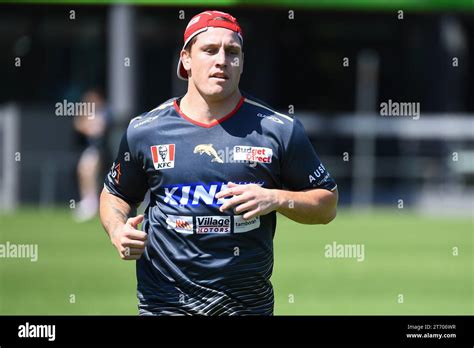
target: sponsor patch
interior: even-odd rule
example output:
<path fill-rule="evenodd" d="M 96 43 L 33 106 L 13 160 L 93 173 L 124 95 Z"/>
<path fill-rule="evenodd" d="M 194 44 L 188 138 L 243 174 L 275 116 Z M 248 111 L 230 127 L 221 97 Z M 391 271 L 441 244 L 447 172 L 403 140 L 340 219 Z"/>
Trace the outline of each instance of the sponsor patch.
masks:
<path fill-rule="evenodd" d="M 115 162 L 114 162 L 111 169 L 111 176 L 115 182 L 116 184 L 120 184 L 121 171 L 120 167 L 120 163 L 115 164 Z"/>
<path fill-rule="evenodd" d="M 322 165 L 324 164 L 319 164 L 319 166 L 313 172 L 309 174 L 309 183 L 314 183 L 312 182 L 317 181 L 316 185 L 320 185 L 322 182 L 326 181 L 329 177 L 329 173 L 326 172 L 326 168 Z"/>
<path fill-rule="evenodd" d="M 242 215 L 237 215 L 235 216 L 234 217 L 234 233 L 241 233 L 250 231 L 260 227 L 260 217 L 256 217 L 249 220 L 244 220 Z"/>
<path fill-rule="evenodd" d="M 272 149 L 264 147 L 260 147 L 244 146 L 239 145 L 234 147 L 233 154 L 234 160 L 243 161 L 255 162 L 262 163 L 271 163 L 273 154 Z"/>
<path fill-rule="evenodd" d="M 244 220 L 241 214 L 234 216 L 234 224 L 231 223 L 231 216 L 196 216 L 195 225 L 193 225 L 193 216 L 187 216 L 167 215 L 166 221 L 167 229 L 176 231 L 177 232 L 185 234 L 193 234 L 195 229 L 195 234 L 208 234 L 212 233 L 217 234 L 223 234 L 238 233 L 244 233 L 256 229 L 260 227 L 260 216 L 249 220 Z"/>
<path fill-rule="evenodd" d="M 192 234 L 193 232 L 193 221 L 192 216 L 182 216 L 168 215 L 166 221 L 168 230 L 169 229 L 174 229 L 176 232 L 188 234 Z"/>
<path fill-rule="evenodd" d="M 210 183 L 206 184 L 202 183 L 190 183 L 186 184 L 172 185 L 162 186 L 163 194 L 159 196 L 162 198 L 164 203 L 173 206 L 183 205 L 184 206 L 195 206 L 206 205 L 219 206 L 225 203 L 229 198 L 222 198 L 218 199 L 214 196 L 221 191 L 227 189 L 227 183 Z M 235 181 L 236 184 L 256 184 L 263 186 L 266 182 L 243 182 Z"/>
<path fill-rule="evenodd" d="M 231 233 L 231 216 L 197 216 L 196 219 L 196 234 L 217 233 Z"/>
<path fill-rule="evenodd" d="M 154 145 L 150 147 L 154 166 L 155 169 L 158 170 L 174 168 L 175 158 L 175 144 L 167 144 L 165 145 Z"/>
<path fill-rule="evenodd" d="M 198 153 L 201 155 L 206 154 L 212 158 L 211 162 L 213 162 L 224 163 L 224 162 L 215 149 L 214 150 L 213 144 L 201 144 L 199 145 L 198 145 L 194 148 L 193 153 Z"/>

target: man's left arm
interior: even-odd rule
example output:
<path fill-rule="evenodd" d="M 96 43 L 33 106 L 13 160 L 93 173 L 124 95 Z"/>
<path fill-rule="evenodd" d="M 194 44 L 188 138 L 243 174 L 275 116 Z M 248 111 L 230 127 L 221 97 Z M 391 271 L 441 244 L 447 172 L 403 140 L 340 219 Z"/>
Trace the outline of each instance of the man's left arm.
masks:
<path fill-rule="evenodd" d="M 333 220 L 336 216 L 338 197 L 337 187 L 333 192 L 325 189 L 312 189 L 300 192 L 296 192 L 281 190 L 277 190 L 278 203 L 276 211 L 297 222 L 305 224 L 327 224 Z"/>

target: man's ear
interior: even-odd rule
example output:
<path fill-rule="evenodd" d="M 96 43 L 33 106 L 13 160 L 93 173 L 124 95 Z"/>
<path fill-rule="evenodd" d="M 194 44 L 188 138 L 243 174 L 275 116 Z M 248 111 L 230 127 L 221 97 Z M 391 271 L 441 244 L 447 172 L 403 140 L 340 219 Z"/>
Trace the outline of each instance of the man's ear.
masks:
<path fill-rule="evenodd" d="M 186 50 L 182 50 L 180 53 L 181 63 L 182 61 L 183 66 L 188 72 L 189 74 L 189 70 L 191 69 L 191 56 L 190 52 Z"/>
<path fill-rule="evenodd" d="M 244 54 L 242 51 L 242 58 L 240 64 L 240 74 L 243 74 L 244 58 Z"/>

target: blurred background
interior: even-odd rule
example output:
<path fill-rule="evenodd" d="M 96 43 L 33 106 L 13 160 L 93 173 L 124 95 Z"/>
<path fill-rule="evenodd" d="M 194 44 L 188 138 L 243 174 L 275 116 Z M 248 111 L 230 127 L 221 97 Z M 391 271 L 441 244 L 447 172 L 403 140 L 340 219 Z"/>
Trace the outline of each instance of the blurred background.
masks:
<path fill-rule="evenodd" d="M 338 183 L 341 205 L 337 219 L 328 226 L 302 226 L 280 217 L 275 242 L 275 314 L 474 314 L 473 276 L 474 188 L 474 8 L 472 0 L 370 0 L 248 1 L 240 0 L 190 1 L 137 1 L 134 6 L 106 1 L 77 1 L 24 2 L 0 3 L 0 209 L 0 243 L 37 243 L 39 252 L 38 262 L 5 257 L 0 258 L 0 314 L 136 314 L 134 263 L 120 262 L 95 215 L 97 193 L 117 150 L 118 140 L 130 119 L 186 91 L 186 83 L 176 78 L 176 67 L 185 26 L 195 14 L 210 8 L 229 12 L 238 19 L 244 31 L 245 67 L 240 89 L 272 105 L 278 111 L 298 117 L 303 123 L 320 157 Z M 324 246 L 333 243 L 364 244 L 366 255 L 364 261 L 325 258 Z M 385 116 L 382 111 L 383 103 L 413 103 L 420 109 L 405 116 Z M 95 106 L 94 117 L 64 111 L 68 104 L 84 102 Z"/>

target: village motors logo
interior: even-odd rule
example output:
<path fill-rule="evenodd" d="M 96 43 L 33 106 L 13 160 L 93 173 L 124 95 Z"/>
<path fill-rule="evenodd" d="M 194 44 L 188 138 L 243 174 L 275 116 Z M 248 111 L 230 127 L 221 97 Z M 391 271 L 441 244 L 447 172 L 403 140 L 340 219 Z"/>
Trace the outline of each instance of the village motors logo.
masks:
<path fill-rule="evenodd" d="M 231 220 L 230 216 L 198 216 L 196 219 L 196 234 L 213 233 L 231 233 Z"/>
<path fill-rule="evenodd" d="M 167 144 L 165 145 L 154 145 L 150 147 L 154 166 L 155 169 L 158 170 L 174 168 L 175 158 L 175 144 Z"/>

